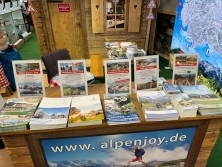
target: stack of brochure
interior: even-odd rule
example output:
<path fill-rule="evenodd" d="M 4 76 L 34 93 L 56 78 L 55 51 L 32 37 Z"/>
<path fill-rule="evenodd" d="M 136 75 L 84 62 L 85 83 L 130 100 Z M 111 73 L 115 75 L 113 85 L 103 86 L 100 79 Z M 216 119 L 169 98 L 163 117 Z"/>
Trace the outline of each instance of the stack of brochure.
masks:
<path fill-rule="evenodd" d="M 164 84 L 168 84 L 167 80 L 163 77 L 160 77 L 158 78 L 159 90 L 163 90 L 163 86 Z"/>
<path fill-rule="evenodd" d="M 146 121 L 155 121 L 174 120 L 178 120 L 179 116 L 179 115 L 176 109 L 175 109 L 167 95 L 163 92 L 165 91 L 137 91 L 137 97 L 140 104 L 144 113 L 144 114 Z"/>
<path fill-rule="evenodd" d="M 108 125 L 128 124 L 131 123 L 140 123 L 140 120 L 131 97 L 129 94 L 114 94 L 112 95 L 108 94 L 104 94 L 104 99 L 106 114 L 106 120 Z"/>
<path fill-rule="evenodd" d="M 27 130 L 28 128 L 28 124 L 30 120 L 30 119 L 34 114 L 39 103 L 40 99 L 41 98 L 34 97 L 30 97 L 32 98 L 9 98 L 3 107 L 0 112 L 0 132 L 5 132 L 20 131 Z"/>
<path fill-rule="evenodd" d="M 65 128 L 67 125 L 69 111 L 71 103 L 72 97 L 54 98 L 43 97 L 43 98 L 36 111 L 32 118 L 30 120 L 30 130 L 50 129 L 61 128 Z"/>
<path fill-rule="evenodd" d="M 172 95 L 175 94 L 182 93 L 178 86 L 175 84 L 164 84 L 163 86 L 163 90 L 167 96 L 171 99 Z"/>
<path fill-rule="evenodd" d="M 215 115 L 222 114 L 222 101 L 220 97 L 219 97 L 210 90 L 206 85 L 202 84 L 200 85 L 189 85 L 191 86 L 184 85 L 180 85 L 179 87 L 183 93 L 186 93 L 198 107 L 198 111 L 202 116 Z"/>
<path fill-rule="evenodd" d="M 81 96 L 77 96 L 72 98 L 71 108 L 69 113 L 68 126 L 68 127 L 81 126 L 93 125 L 102 124 L 102 122 L 104 119 L 104 115 L 101 103 L 99 94 L 93 94 L 95 95 Z"/>
<path fill-rule="evenodd" d="M 188 117 L 196 117 L 198 107 L 187 94 L 183 93 L 176 93 L 178 94 L 173 94 L 171 100 L 172 103 L 178 112 L 181 118 Z"/>

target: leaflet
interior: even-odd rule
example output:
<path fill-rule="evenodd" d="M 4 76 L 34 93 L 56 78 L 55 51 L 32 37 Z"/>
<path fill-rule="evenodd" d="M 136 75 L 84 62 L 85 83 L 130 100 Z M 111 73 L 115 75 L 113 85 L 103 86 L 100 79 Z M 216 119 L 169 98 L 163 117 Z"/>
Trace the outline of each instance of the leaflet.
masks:
<path fill-rule="evenodd" d="M 175 54 L 174 57 L 173 70 L 173 74 L 172 83 L 176 84 L 177 85 L 196 85 L 197 82 L 198 68 L 199 54 L 197 53 L 193 54 Z"/>
<path fill-rule="evenodd" d="M 43 76 L 41 60 L 19 60 L 15 61 L 12 61 L 13 69 L 16 85 L 16 86 L 18 97 L 32 97 L 36 96 L 40 97 L 41 96 L 45 96 L 45 92 Z"/>
<path fill-rule="evenodd" d="M 63 97 L 66 96 L 71 96 L 88 95 L 87 79 L 86 72 L 86 65 L 85 60 L 60 60 L 58 61 L 59 79 L 61 84 L 60 85 L 61 96 Z"/>
<path fill-rule="evenodd" d="M 112 60 L 104 61 L 105 72 L 106 94 L 119 94 L 126 93 L 131 94 L 131 60 L 129 59 L 121 59 L 119 60 Z"/>
<path fill-rule="evenodd" d="M 135 91 L 140 90 L 148 90 L 146 89 L 153 90 L 158 90 L 158 88 L 159 84 L 157 84 L 157 80 L 159 77 L 159 56 L 157 55 L 152 55 L 154 56 L 150 56 L 136 57 L 134 59 L 134 77 L 135 87 Z"/>

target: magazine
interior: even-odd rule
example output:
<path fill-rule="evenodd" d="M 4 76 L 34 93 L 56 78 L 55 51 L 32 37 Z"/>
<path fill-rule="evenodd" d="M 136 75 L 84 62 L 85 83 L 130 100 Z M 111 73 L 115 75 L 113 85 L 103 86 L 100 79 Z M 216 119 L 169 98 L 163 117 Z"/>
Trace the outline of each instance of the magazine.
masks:
<path fill-rule="evenodd" d="M 140 121 L 139 117 L 133 102 L 131 96 L 128 94 L 122 94 L 112 95 L 104 94 L 104 99 L 106 114 L 106 120 L 108 125 L 128 124 L 131 123 L 139 123 Z"/>
<path fill-rule="evenodd" d="M 40 101 L 40 98 L 36 97 L 29 98 L 25 97 L 27 98 L 9 98 L 3 107 L 0 112 L 0 131 L 5 131 L 3 132 L 10 131 L 24 130 L 26 129 L 31 117 L 33 116 Z"/>
<path fill-rule="evenodd" d="M 198 64 L 199 58 L 199 54 L 197 53 L 193 54 L 174 54 L 173 72 L 173 74 L 172 83 L 178 85 L 196 85 L 197 81 Z"/>
<path fill-rule="evenodd" d="M 30 128 L 31 130 L 46 129 L 61 128 L 65 128 L 67 124 L 69 111 L 71 103 L 72 97 L 51 98 L 47 97 L 43 97 L 43 98 L 36 111 L 32 118 L 30 120 Z"/>
<path fill-rule="evenodd" d="M 181 118 L 186 117 L 196 117 L 198 107 L 186 93 L 176 93 L 178 94 L 173 94 L 171 99 L 171 103 L 172 102 L 174 106 L 177 110 Z"/>
<path fill-rule="evenodd" d="M 202 84 L 200 85 L 193 85 L 189 86 L 185 85 L 180 85 L 179 87 L 183 93 L 185 93 L 192 99 L 194 103 L 196 103 L 199 109 L 206 108 L 221 108 L 222 106 L 222 100 L 207 87 L 206 85 Z"/>
<path fill-rule="evenodd" d="M 59 60 L 58 63 L 59 79 L 61 95 L 62 97 L 67 96 L 77 96 L 88 95 L 87 78 L 86 69 L 85 60 Z"/>
<path fill-rule="evenodd" d="M 134 77 L 135 87 L 135 91 L 140 90 L 158 90 L 158 88 L 159 86 L 157 81 L 159 77 L 159 56 L 157 55 L 153 55 L 155 56 L 151 56 L 135 57 L 134 60 Z"/>
<path fill-rule="evenodd" d="M 165 91 L 147 91 L 143 90 L 145 91 L 137 91 L 137 97 L 140 104 L 144 113 L 144 115 L 146 119 L 146 121 L 150 121 L 155 120 L 155 121 L 172 120 L 177 120 L 179 116 L 177 111 L 174 107 L 170 100 L 164 92 Z"/>
<path fill-rule="evenodd" d="M 16 61 L 12 61 L 13 69 L 16 85 L 16 86 L 18 97 L 41 97 L 45 96 L 45 89 L 43 80 L 43 76 L 42 65 L 41 60 L 18 60 Z"/>
<path fill-rule="evenodd" d="M 175 84 L 164 84 L 163 86 L 163 90 L 167 96 L 171 99 L 171 98 L 173 94 L 182 93 L 178 86 Z"/>
<path fill-rule="evenodd" d="M 104 115 L 101 103 L 99 94 L 95 94 L 93 95 L 83 96 L 73 97 L 69 114 L 68 125 L 68 127 L 77 126 L 82 126 L 91 125 L 102 124 L 102 122 L 104 119 Z"/>
<path fill-rule="evenodd" d="M 129 59 L 126 60 L 122 59 L 120 60 L 114 60 L 104 61 L 105 73 L 105 80 L 106 90 L 106 94 L 119 94 L 126 93 L 131 94 L 131 60 Z"/>

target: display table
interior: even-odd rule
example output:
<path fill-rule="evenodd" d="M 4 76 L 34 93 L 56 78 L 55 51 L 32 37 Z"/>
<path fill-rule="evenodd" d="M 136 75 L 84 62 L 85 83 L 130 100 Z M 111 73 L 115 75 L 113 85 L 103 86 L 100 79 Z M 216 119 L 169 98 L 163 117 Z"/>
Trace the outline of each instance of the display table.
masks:
<path fill-rule="evenodd" d="M 104 121 L 102 125 L 85 126 L 79 127 L 46 130 L 32 131 L 29 130 L 25 131 L 5 133 L 0 134 L 5 144 L 7 151 L 10 156 L 13 163 L 15 167 L 25 167 L 23 166 L 32 167 L 43 167 L 47 166 L 47 165 L 40 142 L 41 139 L 67 138 L 72 137 L 80 137 L 102 135 L 120 134 L 127 133 L 137 132 L 154 131 L 162 130 L 183 128 L 190 127 L 196 127 L 196 129 L 190 147 L 187 157 L 185 165 L 187 167 L 204 167 L 215 143 L 219 134 L 219 130 L 222 124 L 222 115 L 214 116 L 209 116 L 203 117 L 198 115 L 197 117 L 193 118 L 184 118 L 174 121 L 146 122 L 142 112 L 139 104 L 136 98 L 136 94 L 132 92 L 132 97 L 142 123 L 135 124 L 131 124 L 110 126 Z M 105 92 L 105 84 L 93 84 L 88 87 L 89 94 L 100 94 L 101 101 L 104 107 L 103 97 L 103 93 Z M 60 89 L 57 87 L 47 87 L 46 90 L 46 97 L 60 97 Z"/>

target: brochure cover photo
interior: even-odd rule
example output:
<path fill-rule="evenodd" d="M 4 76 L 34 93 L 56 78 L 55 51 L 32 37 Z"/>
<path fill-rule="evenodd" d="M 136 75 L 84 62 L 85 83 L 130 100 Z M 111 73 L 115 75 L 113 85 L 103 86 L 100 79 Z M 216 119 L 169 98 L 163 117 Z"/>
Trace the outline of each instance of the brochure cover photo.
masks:
<path fill-rule="evenodd" d="M 158 90 L 157 78 L 159 78 L 159 56 L 157 55 L 153 55 L 155 56 L 151 56 L 135 57 L 134 60 L 134 65 L 135 63 L 134 70 L 134 74 L 135 90 L 143 90 L 147 89 L 152 90 Z"/>
<path fill-rule="evenodd" d="M 127 93 L 131 94 L 131 60 L 129 59 L 126 60 L 122 59 L 120 60 L 115 60 L 105 61 L 104 64 L 105 70 L 105 74 L 106 82 L 105 80 L 106 86 L 106 94 L 118 94 Z"/>
<path fill-rule="evenodd" d="M 136 167 L 141 166 L 141 167 L 146 165 L 150 167 L 157 166 L 166 166 L 173 163 L 178 166 L 183 167 L 186 161 L 187 156 L 195 131 L 195 127 L 176 129 L 145 132 L 128 133 L 124 134 L 105 135 L 88 137 L 63 138 L 53 139 L 42 139 L 40 142 L 42 146 L 47 163 L 49 167 L 61 166 L 68 167 L 86 166 L 103 167 L 123 167 L 127 165 Z M 141 154 L 142 161 L 138 161 L 130 162 L 136 158 L 135 153 L 138 149 L 145 150 Z"/>
<path fill-rule="evenodd" d="M 61 85 L 60 87 L 61 95 L 64 96 L 71 96 L 88 95 L 87 81 L 86 72 L 85 60 L 59 60 L 58 63 L 60 84 Z"/>
<path fill-rule="evenodd" d="M 175 54 L 174 56 L 173 73 L 172 83 L 173 83 L 177 85 L 196 85 L 197 81 L 198 70 L 198 66 L 199 54 Z"/>
<path fill-rule="evenodd" d="M 42 70 L 41 61 L 39 60 L 21 60 L 19 61 L 12 61 L 13 66 L 13 70 L 15 78 L 18 97 L 26 97 L 41 96 L 45 96 L 45 92 L 43 78 L 43 74 Z"/>

